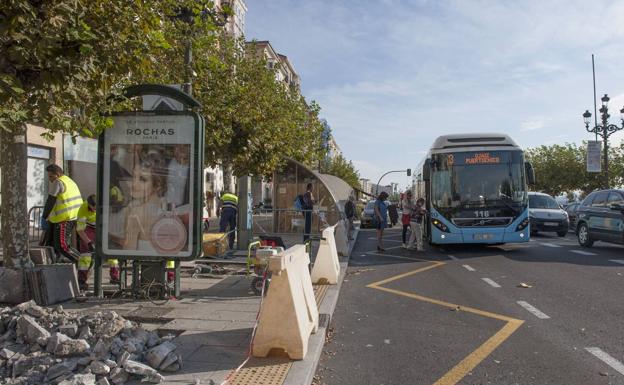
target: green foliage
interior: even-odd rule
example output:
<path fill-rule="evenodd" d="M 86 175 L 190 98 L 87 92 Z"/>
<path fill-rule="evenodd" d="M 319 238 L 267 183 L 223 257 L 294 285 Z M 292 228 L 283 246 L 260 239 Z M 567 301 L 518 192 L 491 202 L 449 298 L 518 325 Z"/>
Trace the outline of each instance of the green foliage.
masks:
<path fill-rule="evenodd" d="M 81 134 L 90 134 L 110 123 L 98 117 L 100 112 L 107 109 L 106 96 L 116 88 L 123 86 L 133 72 L 148 71 L 154 59 L 149 54 L 158 42 L 158 35 L 151 32 L 158 30 L 162 16 L 162 9 L 156 9 L 141 2 L 90 0 L 45 0 L 39 1 L 9 0 L 4 2 L 0 14 L 0 112 L 0 129 L 10 130 L 26 122 L 37 122 L 46 126 L 51 133 L 60 131 Z"/>
<path fill-rule="evenodd" d="M 321 164 L 321 172 L 339 177 L 349 184 L 352 188 L 360 188 L 359 179 L 359 174 L 351 161 L 347 161 L 342 155 L 339 155 L 334 158 L 327 157 Z"/>
<path fill-rule="evenodd" d="M 213 1 L 171 0 L 157 2 L 88 0 L 42 1 L 9 0 L 0 11 L 0 28 L 3 36 L 0 41 L 0 128 L 8 130 L 26 122 L 37 122 L 49 129 L 49 133 L 62 132 L 88 136 L 96 134 L 110 125 L 110 119 L 100 118 L 99 113 L 110 109 L 105 97 L 127 85 L 148 82 L 170 84 L 185 83 L 193 72 L 194 96 L 202 102 L 207 124 L 206 147 L 206 164 L 229 163 L 237 176 L 248 173 L 268 175 L 288 157 L 310 164 L 322 157 L 321 137 L 322 126 L 318 118 L 319 106 L 313 102 L 308 104 L 298 91 L 286 87 L 275 79 L 275 69 L 268 69 L 263 56 L 256 55 L 255 47 L 220 35 L 218 23 L 224 18 L 213 11 Z M 194 58 L 191 67 L 184 64 L 186 44 L 192 45 Z"/>
<path fill-rule="evenodd" d="M 590 173 L 586 172 L 586 144 L 579 145 L 567 143 L 563 145 L 542 146 L 526 150 L 527 160 L 531 162 L 534 168 L 536 176 L 536 184 L 532 189 L 542 191 L 554 196 L 560 195 L 561 193 L 581 190 L 586 194 L 596 189 L 602 188 L 604 184 L 604 173 Z M 610 174 L 609 179 L 611 186 L 621 186 L 624 181 L 623 175 L 624 171 L 624 143 L 618 147 L 610 148 L 609 157 Z"/>

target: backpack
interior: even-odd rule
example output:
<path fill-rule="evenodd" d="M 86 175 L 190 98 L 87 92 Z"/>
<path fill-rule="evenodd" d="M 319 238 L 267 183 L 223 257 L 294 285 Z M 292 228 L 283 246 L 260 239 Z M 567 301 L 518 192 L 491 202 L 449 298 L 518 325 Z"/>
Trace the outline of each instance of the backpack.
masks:
<path fill-rule="evenodd" d="M 300 194 L 298 195 L 297 195 L 294 201 L 294 206 L 295 210 L 299 211 L 303 211 L 304 209 L 304 201 L 303 196 L 304 195 Z"/>

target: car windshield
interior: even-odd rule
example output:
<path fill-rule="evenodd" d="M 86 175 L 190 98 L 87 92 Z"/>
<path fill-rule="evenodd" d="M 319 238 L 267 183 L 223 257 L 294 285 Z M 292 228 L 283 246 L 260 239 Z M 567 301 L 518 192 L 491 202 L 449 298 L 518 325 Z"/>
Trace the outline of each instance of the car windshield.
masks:
<path fill-rule="evenodd" d="M 373 210 L 374 206 L 374 201 L 369 201 L 366 206 L 365 209 L 368 210 Z"/>
<path fill-rule="evenodd" d="M 537 195 L 529 195 L 529 207 L 539 209 L 560 209 L 559 205 L 554 198 L 549 196 Z"/>

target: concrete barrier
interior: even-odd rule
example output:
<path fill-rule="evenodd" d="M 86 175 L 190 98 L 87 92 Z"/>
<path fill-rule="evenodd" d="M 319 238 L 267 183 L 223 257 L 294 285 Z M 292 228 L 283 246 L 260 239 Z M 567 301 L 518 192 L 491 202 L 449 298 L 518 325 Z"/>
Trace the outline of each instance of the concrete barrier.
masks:
<path fill-rule="evenodd" d="M 307 352 L 310 334 L 318 330 L 319 315 L 308 267 L 310 260 L 305 245 L 295 245 L 276 256 L 270 257 L 268 261 L 268 268 L 272 275 L 270 288 L 265 298 L 260 312 L 259 321 L 253 344 L 252 355 L 256 357 L 266 357 L 272 349 L 283 349 L 291 359 L 302 360 Z"/>
<path fill-rule="evenodd" d="M 322 280 L 326 280 L 328 284 L 337 284 L 340 272 L 340 267 L 334 234 L 336 227 L 340 226 L 340 222 L 336 225 L 328 227 L 323 230 L 318 252 L 315 261 L 311 274 L 312 283 L 318 283 Z"/>
<path fill-rule="evenodd" d="M 335 233 L 336 246 L 339 256 L 348 256 L 349 252 L 348 227 L 348 223 L 347 219 L 342 219 L 337 223 Z"/>

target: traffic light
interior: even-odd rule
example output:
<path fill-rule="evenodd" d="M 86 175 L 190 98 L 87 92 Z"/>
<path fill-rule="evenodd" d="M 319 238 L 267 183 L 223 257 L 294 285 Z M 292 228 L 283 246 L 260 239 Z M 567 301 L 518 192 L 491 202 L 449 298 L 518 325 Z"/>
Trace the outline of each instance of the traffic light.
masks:
<path fill-rule="evenodd" d="M 411 169 L 409 168 L 405 171 L 407 171 L 407 176 L 411 176 Z"/>

